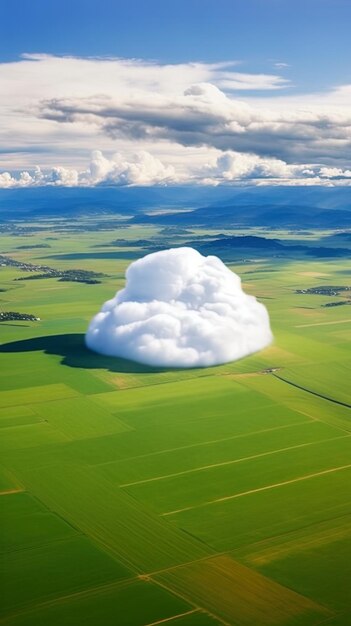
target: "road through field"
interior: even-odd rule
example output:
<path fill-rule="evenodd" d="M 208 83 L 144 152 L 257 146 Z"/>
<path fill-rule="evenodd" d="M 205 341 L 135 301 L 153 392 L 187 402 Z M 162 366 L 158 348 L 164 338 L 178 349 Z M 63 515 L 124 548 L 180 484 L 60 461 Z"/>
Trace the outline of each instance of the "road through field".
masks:
<path fill-rule="evenodd" d="M 351 408 L 351 405 L 342 401 L 334 399 L 330 397 L 311 390 L 311 389 L 290 381 L 277 374 L 273 374 L 274 377 L 292 386 L 307 392 L 313 395 L 338 405 L 343 406 L 347 408 Z"/>

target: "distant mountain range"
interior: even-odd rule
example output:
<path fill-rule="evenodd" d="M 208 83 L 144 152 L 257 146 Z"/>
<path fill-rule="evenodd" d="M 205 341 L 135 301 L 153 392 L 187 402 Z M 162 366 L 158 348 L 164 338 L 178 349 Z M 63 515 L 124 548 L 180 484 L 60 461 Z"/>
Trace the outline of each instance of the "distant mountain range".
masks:
<path fill-rule="evenodd" d="M 110 250 L 102 253 L 102 258 L 113 258 L 121 254 L 120 248 L 137 248 L 136 258 L 141 254 L 145 254 L 179 246 L 192 247 L 205 255 L 216 255 L 226 261 L 236 260 L 240 258 L 250 259 L 254 257 L 267 258 L 273 257 L 286 258 L 301 258 L 305 257 L 324 258 L 351 258 L 351 239 L 349 233 L 341 233 L 316 239 L 305 239 L 304 237 L 291 239 L 282 239 L 250 235 L 233 235 L 218 233 L 211 235 L 195 235 L 190 239 L 176 235 L 169 229 L 168 233 L 162 235 L 158 233 L 149 239 L 118 239 L 102 244 L 98 244 L 92 248 L 104 248 Z M 94 253 L 90 257 L 96 255 L 98 259 L 102 252 Z"/>
<path fill-rule="evenodd" d="M 270 205 L 257 203 L 253 205 L 235 204 L 223 207 L 217 206 L 208 206 L 191 211 L 163 214 L 156 214 L 152 215 L 146 214 L 138 215 L 133 218 L 134 222 L 146 224 L 150 223 L 167 226 L 218 228 L 252 227 L 256 226 L 272 228 L 291 228 L 295 229 L 316 228 L 344 228 L 351 227 L 351 210 L 329 209 L 313 206 L 301 205 Z"/>
<path fill-rule="evenodd" d="M 346 228 L 351 226 L 351 187 L 228 187 L 111 187 L 101 186 L 92 188 L 76 188 L 46 187 L 0 190 L 0 220 L 23 219 L 42 217 L 75 217 L 92 214 L 120 214 L 139 223 L 152 223 L 173 227 L 203 226 L 207 228 L 247 226 L 253 226 L 293 228 Z"/>
<path fill-rule="evenodd" d="M 187 245 L 194 247 L 200 252 L 205 255 L 213 254 L 212 255 L 220 256 L 223 260 L 230 260 L 242 255 L 247 256 L 251 256 L 254 254 L 264 257 L 268 256 L 287 257 L 298 257 L 306 255 L 310 257 L 321 258 L 350 258 L 351 251 L 346 247 L 326 247 L 323 245 L 313 245 L 290 240 L 282 240 L 253 236 L 228 236 L 208 241 L 196 241 L 188 242 Z M 324 243 L 322 238 L 317 244 Z"/>

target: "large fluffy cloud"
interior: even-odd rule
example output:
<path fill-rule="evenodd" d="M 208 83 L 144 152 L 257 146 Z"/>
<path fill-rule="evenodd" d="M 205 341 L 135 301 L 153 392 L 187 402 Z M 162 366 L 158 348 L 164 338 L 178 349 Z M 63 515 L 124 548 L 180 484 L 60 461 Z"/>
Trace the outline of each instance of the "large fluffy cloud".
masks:
<path fill-rule="evenodd" d="M 117 293 L 114 298 L 106 302 L 91 322 L 86 335 L 86 343 L 89 348 L 105 355 L 121 357 L 154 366 L 169 367 L 206 367 L 239 359 L 266 347 L 272 339 L 267 309 L 253 297 L 243 292 L 239 277 L 228 269 L 219 258 L 212 256 L 205 257 L 192 248 L 176 248 L 150 254 L 130 265 L 126 273 L 126 287 Z"/>

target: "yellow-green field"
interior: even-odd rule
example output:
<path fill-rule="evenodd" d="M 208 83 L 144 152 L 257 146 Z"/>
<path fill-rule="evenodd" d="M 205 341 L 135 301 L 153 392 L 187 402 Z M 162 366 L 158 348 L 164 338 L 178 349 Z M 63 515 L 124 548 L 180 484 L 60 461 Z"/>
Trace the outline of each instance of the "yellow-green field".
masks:
<path fill-rule="evenodd" d="M 351 374 L 349 345 L 351 310 L 349 306 L 323 307 L 329 296 L 296 294 L 295 290 L 321 285 L 349 285 L 346 260 L 310 260 L 258 259 L 231 265 L 241 275 L 245 290 L 261 299 L 269 310 L 275 341 L 271 347 L 242 361 L 209 369 L 162 371 L 90 353 L 84 346 L 84 333 L 91 317 L 123 284 L 126 265 L 141 253 L 132 240 L 149 238 L 158 230 L 140 227 L 104 232 L 57 232 L 55 224 L 48 223 L 48 230 L 29 237 L 1 235 L 1 252 L 15 259 L 57 268 L 79 268 L 106 273 L 100 284 L 86 284 L 46 279 L 15 281 L 26 274 L 13 267 L 0 267 L 0 310 L 35 314 L 40 322 L 16 321 L 0 323 L 0 439 L 1 566 L 3 571 L 1 623 L 7 626 L 148 626 L 168 623 L 177 626 L 349 626 L 351 622 L 350 570 L 351 558 L 351 429 L 349 389 Z M 119 237 L 130 239 L 131 248 L 105 248 L 103 244 Z M 17 249 L 19 245 L 47 243 L 50 249 Z"/>

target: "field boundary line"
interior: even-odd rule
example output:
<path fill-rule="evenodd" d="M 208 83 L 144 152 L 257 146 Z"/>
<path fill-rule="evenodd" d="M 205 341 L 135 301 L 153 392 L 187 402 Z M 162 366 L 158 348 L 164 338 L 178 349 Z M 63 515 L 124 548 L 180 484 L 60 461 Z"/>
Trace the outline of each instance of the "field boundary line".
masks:
<path fill-rule="evenodd" d="M 138 578 L 150 578 L 160 575 L 164 573 L 171 572 L 177 569 L 197 563 L 202 563 L 200 562 L 206 561 L 222 556 L 228 555 L 231 551 L 223 551 L 219 552 L 215 552 L 199 558 L 169 566 L 164 568 L 143 574 L 138 575 Z"/>
<path fill-rule="evenodd" d="M 83 537 L 87 538 L 88 537 L 78 530 L 77 530 L 75 535 L 66 537 L 68 538 L 61 537 L 54 539 L 38 544 L 34 544 L 23 547 L 13 548 L 15 549 L 4 550 L 0 551 L 1 556 L 6 555 L 14 554 L 22 552 L 28 552 L 32 550 L 35 550 L 39 548 L 49 547 L 54 544 L 62 543 L 77 539 L 77 537 Z"/>
<path fill-rule="evenodd" d="M 264 491 L 299 482 L 335 472 L 350 468 L 351 464 L 341 466 L 325 470 L 286 481 L 281 482 L 250 490 L 229 496 L 227 496 L 196 505 L 160 514 L 162 516 L 167 516 L 203 507 L 210 505 L 231 500 L 241 497 Z"/>
<path fill-rule="evenodd" d="M 317 326 L 329 325 L 333 325 L 338 324 L 351 322 L 351 319 L 347 319 L 343 320 L 340 320 L 324 322 L 315 323 L 309 324 L 295 325 L 295 328 L 301 328 Z"/>
<path fill-rule="evenodd" d="M 219 443 L 245 437 L 248 437 L 264 433 L 297 426 L 312 422 L 319 421 L 316 417 L 311 417 L 307 420 L 283 425 L 260 430 L 252 432 L 235 435 L 228 437 L 200 442 L 183 446 L 167 449 L 157 451 L 135 456 L 111 461 L 107 461 L 102 463 L 92 464 L 95 467 L 101 467 L 116 463 L 117 462 L 123 462 L 159 455 L 186 449 Z"/>
<path fill-rule="evenodd" d="M 295 410 L 303 415 L 304 415 L 311 418 L 311 420 L 325 424 L 343 432 L 347 434 L 347 435 L 351 434 L 351 431 L 344 428 L 338 424 L 338 425 L 331 422 L 327 419 L 323 419 L 323 418 L 310 415 L 306 412 L 296 408 Z"/>
<path fill-rule="evenodd" d="M 281 376 L 274 374 L 272 375 L 277 379 L 282 381 L 294 387 L 302 390 L 315 396 L 331 402 L 338 405 L 343 406 L 347 408 L 351 408 L 351 405 L 339 400 L 334 399 L 314 391 L 286 379 Z"/>
<path fill-rule="evenodd" d="M 36 415 L 35 410 L 35 405 L 39 404 L 48 403 L 53 403 L 59 401 L 82 397 L 86 397 L 86 395 L 81 393 L 72 387 L 68 387 L 70 386 L 65 383 L 61 383 L 74 392 L 73 394 L 63 396 L 58 398 L 38 400 L 36 401 L 29 401 L 6 405 L 1 405 L 0 403 L 0 408 L 5 409 L 30 406 L 29 407 L 34 411 L 34 415 Z M 12 391 L 23 391 L 26 389 L 31 389 L 43 387 L 55 386 L 56 383 L 50 383 L 46 385 L 37 385 L 34 387 L 21 387 L 14 389 L 7 389 L 2 391 L 1 393 L 6 393 Z M 36 423 L 41 423 L 40 421 Z"/>
<path fill-rule="evenodd" d="M 41 609 L 58 605 L 63 602 L 71 601 L 73 599 L 81 597 L 87 597 L 92 594 L 99 594 L 99 593 L 120 588 L 126 587 L 136 582 L 136 576 L 104 583 L 91 587 L 87 587 L 71 593 L 47 599 L 42 601 L 29 603 L 21 607 L 14 612 L 10 612 L 6 615 L 0 618 L 0 622 L 5 624 L 7 620 L 15 618 L 28 613 L 29 614 Z"/>
<path fill-rule="evenodd" d="M 156 626 L 160 624 L 166 623 L 185 616 L 195 613 L 199 612 L 202 610 L 195 608 L 197 609 L 192 609 L 188 611 L 163 619 L 150 623 L 144 626 Z"/>
<path fill-rule="evenodd" d="M 266 538 L 255 541 L 244 546 L 245 552 L 245 557 L 250 556 L 252 549 L 256 552 L 259 551 L 261 546 L 265 545 L 269 542 L 273 540 L 277 540 L 284 541 L 284 538 L 291 536 L 295 532 L 307 531 L 307 529 L 331 522 L 336 522 L 341 519 L 346 517 L 347 519 L 351 517 L 349 513 L 345 513 L 343 514 L 324 519 L 319 522 L 313 522 L 306 524 L 302 526 L 298 526 L 295 530 L 290 530 L 273 535 Z M 223 554 L 227 554 L 237 560 L 240 554 L 243 547 L 239 547 L 232 549 L 228 550 Z M 330 511 L 330 507 L 326 510 Z M 250 548 L 250 552 L 246 552 L 249 550 Z M 335 507 L 331 507 L 332 509 Z"/>
<path fill-rule="evenodd" d="M 126 392 L 147 387 L 151 388 L 155 386 L 169 384 L 177 384 L 182 383 L 196 379 L 199 379 L 221 376 L 221 374 L 215 373 L 211 373 L 209 374 L 205 374 L 195 375 L 180 379 L 176 380 L 162 380 L 157 382 L 138 385 L 133 385 L 129 387 L 120 388 L 114 389 L 110 392 L 101 392 L 103 393 Z M 164 372 L 157 372 L 156 374 L 168 373 L 167 367 Z M 155 373 L 155 372 L 144 372 L 143 374 L 149 375 Z M 101 391 L 93 394 L 88 394 L 92 396 L 95 395 L 100 395 Z M 179 368 L 175 368 L 170 371 L 178 371 Z M 124 375 L 128 372 L 123 372 Z M 216 367 L 215 365 L 211 367 Z"/>
<path fill-rule="evenodd" d="M 196 605 L 193 600 L 188 598 L 182 594 L 177 590 L 173 589 L 171 585 L 169 586 L 162 582 L 150 576 L 150 580 L 155 584 L 159 586 L 168 592 L 178 597 L 189 604 L 195 607 L 196 610 L 206 614 L 212 617 L 225 626 L 230 626 L 232 625 L 222 619 L 218 616 L 208 611 L 203 607 Z"/>
<path fill-rule="evenodd" d="M 327 442 L 350 437 L 351 433 L 336 437 L 309 442 L 304 443 L 258 454 L 223 462 L 182 471 L 166 475 L 119 485 L 120 488 L 124 488 L 141 484 L 152 482 L 196 472 L 204 471 L 208 469 L 230 465 L 271 455 L 292 450 Z"/>
<path fill-rule="evenodd" d="M 14 489 L 6 490 L 0 492 L 0 496 L 4 496 L 18 493 L 22 493 L 26 490 L 25 489 L 19 488 L 18 489 Z"/>

